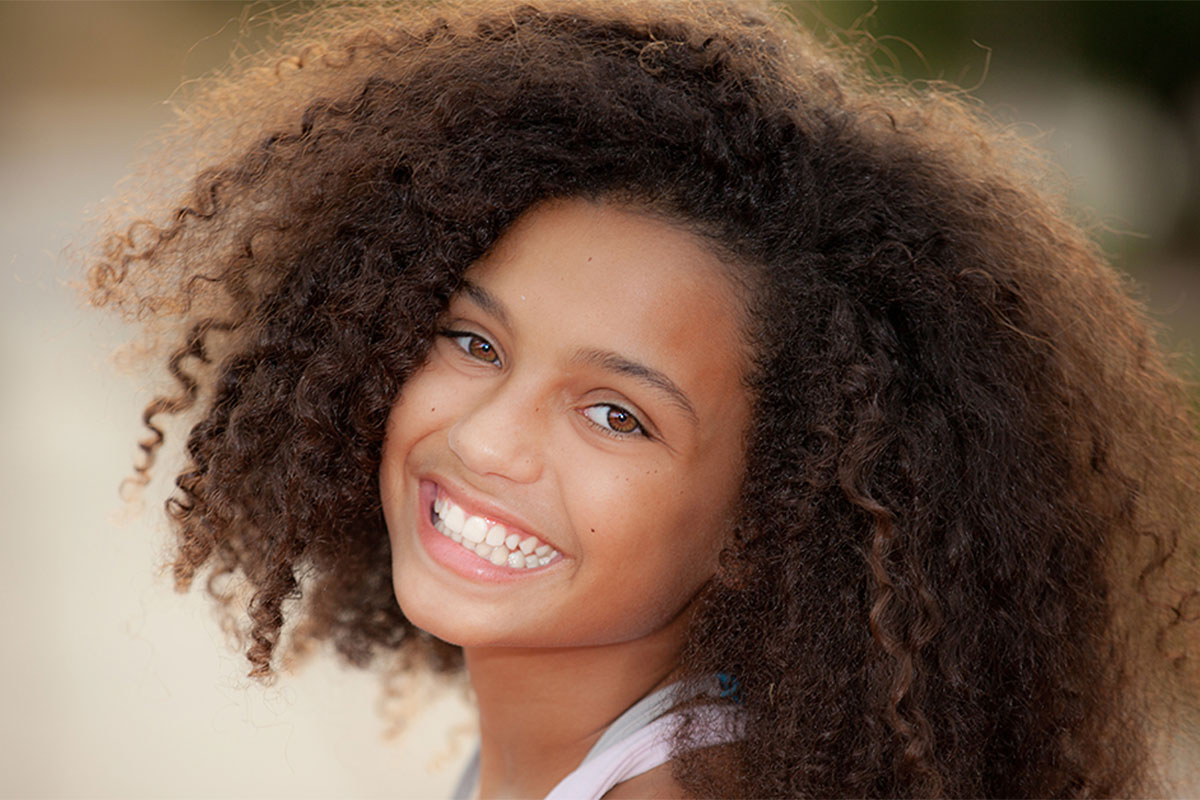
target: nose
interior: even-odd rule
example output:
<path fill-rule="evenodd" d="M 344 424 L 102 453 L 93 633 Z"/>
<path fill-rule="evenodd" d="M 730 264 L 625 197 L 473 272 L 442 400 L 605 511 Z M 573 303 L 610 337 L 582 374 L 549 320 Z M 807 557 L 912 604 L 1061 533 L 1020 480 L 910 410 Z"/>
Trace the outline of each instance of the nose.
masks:
<path fill-rule="evenodd" d="M 514 383 L 505 382 L 496 385 L 467 409 L 451 427 L 448 434 L 448 448 L 469 470 L 480 475 L 495 475 L 520 483 L 533 483 L 541 476 L 543 465 L 543 420 L 536 400 Z"/>

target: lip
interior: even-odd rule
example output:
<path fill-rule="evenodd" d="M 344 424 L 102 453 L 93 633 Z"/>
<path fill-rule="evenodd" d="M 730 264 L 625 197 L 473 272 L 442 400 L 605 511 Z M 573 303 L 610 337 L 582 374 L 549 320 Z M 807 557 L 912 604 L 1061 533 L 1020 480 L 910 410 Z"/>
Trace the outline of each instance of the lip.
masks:
<path fill-rule="evenodd" d="M 419 482 L 417 532 L 423 547 L 431 559 L 450 571 L 473 581 L 496 583 L 504 583 L 537 577 L 566 560 L 562 553 L 546 566 L 519 569 L 493 563 L 470 552 L 435 529 L 430 520 L 429 511 L 440 487 L 445 495 L 463 508 L 492 522 L 498 522 L 515 531 L 527 533 L 528 528 L 488 503 L 461 500 L 462 496 L 458 489 L 425 477 Z M 544 543 L 558 549 L 553 543 L 534 533 Z"/>

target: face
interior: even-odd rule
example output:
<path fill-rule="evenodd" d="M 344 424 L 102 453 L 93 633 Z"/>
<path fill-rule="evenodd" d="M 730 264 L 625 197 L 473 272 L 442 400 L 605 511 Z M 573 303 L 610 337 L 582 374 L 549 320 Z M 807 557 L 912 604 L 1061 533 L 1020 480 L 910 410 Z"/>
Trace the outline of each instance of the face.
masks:
<path fill-rule="evenodd" d="M 610 205 L 568 199 L 538 206 L 521 217 L 486 256 L 467 271 L 465 287 L 451 302 L 426 365 L 407 382 L 389 418 L 381 471 L 381 493 L 391 542 L 396 597 L 413 623 L 448 641 L 467 646 L 559 647 L 610 644 L 652 637 L 678 620 L 716 569 L 717 555 L 727 536 L 742 473 L 749 402 L 742 380 L 748 361 L 740 338 L 741 304 L 721 265 L 696 236 L 654 218 Z"/>

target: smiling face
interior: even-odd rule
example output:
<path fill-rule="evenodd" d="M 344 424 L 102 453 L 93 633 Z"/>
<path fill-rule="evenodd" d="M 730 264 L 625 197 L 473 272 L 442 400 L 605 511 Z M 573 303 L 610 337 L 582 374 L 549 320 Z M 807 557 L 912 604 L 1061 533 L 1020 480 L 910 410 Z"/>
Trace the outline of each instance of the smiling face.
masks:
<path fill-rule="evenodd" d="M 392 547 L 395 592 L 403 612 L 414 624 L 450 642 L 471 646 L 586 646 L 632 641 L 659 634 L 676 621 L 715 571 L 740 485 L 750 404 L 742 379 L 748 363 L 740 337 L 741 304 L 722 267 L 698 237 L 654 218 L 608 205 L 570 199 L 541 205 L 524 215 L 466 275 L 467 285 L 451 302 L 426 365 L 408 380 L 389 418 L 380 477 L 383 505 Z"/>

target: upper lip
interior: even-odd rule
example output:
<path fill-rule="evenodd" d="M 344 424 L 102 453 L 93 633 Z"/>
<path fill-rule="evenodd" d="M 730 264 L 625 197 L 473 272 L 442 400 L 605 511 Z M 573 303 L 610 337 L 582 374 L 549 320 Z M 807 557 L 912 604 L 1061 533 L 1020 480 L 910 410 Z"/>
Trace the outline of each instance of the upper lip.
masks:
<path fill-rule="evenodd" d="M 427 475 L 426 479 L 433 483 L 468 514 L 485 517 L 520 531 L 527 535 L 533 535 L 543 543 L 547 544 L 562 553 L 561 548 L 518 515 L 489 499 L 476 495 L 470 490 L 461 485 L 441 476 Z"/>

